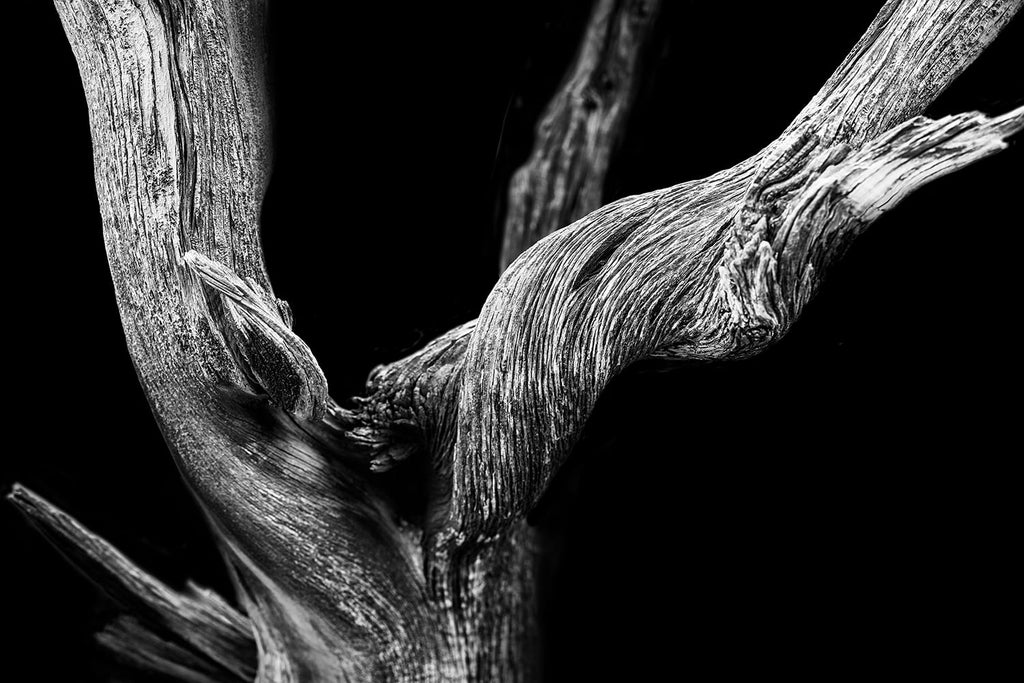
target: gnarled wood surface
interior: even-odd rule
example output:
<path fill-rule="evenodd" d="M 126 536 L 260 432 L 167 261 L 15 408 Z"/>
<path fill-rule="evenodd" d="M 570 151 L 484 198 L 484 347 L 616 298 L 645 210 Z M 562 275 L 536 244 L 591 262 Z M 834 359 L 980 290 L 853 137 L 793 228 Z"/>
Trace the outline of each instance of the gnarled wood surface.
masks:
<path fill-rule="evenodd" d="M 185 592 L 175 591 L 139 568 L 106 542 L 83 527 L 63 511 L 55 507 L 24 487 L 15 486 L 8 499 L 81 571 L 104 590 L 125 613 L 100 634 L 100 642 L 120 655 L 132 658 L 161 658 L 167 665 L 151 665 L 142 667 L 165 671 L 170 666 L 181 680 L 252 680 L 255 674 L 256 648 L 250 621 L 209 590 L 190 584 Z"/>
<path fill-rule="evenodd" d="M 504 271 L 516 257 L 541 238 L 601 206 L 604 182 L 611 156 L 623 132 L 637 87 L 642 47 L 656 19 L 660 6 L 659 0 L 599 0 L 595 6 L 576 58 L 563 85 L 549 104 L 537 126 L 534 148 L 528 162 L 514 174 L 510 183 L 508 209 L 504 229 L 500 268 Z"/>
<path fill-rule="evenodd" d="M 516 259 L 497 283 L 477 320 L 455 329 L 411 356 L 372 372 L 366 397 L 349 410 L 330 399 L 325 378 L 308 347 L 292 332 L 290 308 L 275 298 L 263 265 L 257 221 L 270 163 L 262 38 L 265 8 L 261 0 L 58 0 L 57 6 L 79 64 L 89 106 L 105 242 L 129 350 L 169 447 L 222 545 L 258 647 L 257 680 L 532 680 L 535 676 L 534 582 L 535 540 L 524 519 L 574 445 L 601 391 L 615 376 L 643 358 L 724 359 L 749 357 L 784 335 L 812 296 L 827 267 L 859 232 L 914 188 L 1003 148 L 1005 138 L 1024 127 L 1024 108 L 991 118 L 973 112 L 932 121 L 916 116 L 977 56 L 1020 7 L 1019 0 L 890 0 L 834 75 L 777 140 L 746 161 L 707 178 L 616 201 L 580 217 L 600 190 L 607 156 L 625 116 L 639 45 L 651 15 L 645 4 L 599 2 L 572 72 L 548 113 L 566 126 L 541 126 L 536 153 L 514 186 L 510 222 L 520 234 L 504 259 L 565 219 L 578 221 L 543 238 Z M 206 651 L 212 646 L 171 628 L 207 660 L 126 618 L 106 636 L 115 646 L 190 681 L 249 675 L 251 663 Z M 101 566 L 127 566 L 82 529 L 23 489 L 12 498 L 60 543 L 77 545 Z M 424 459 L 425 513 L 409 513 L 379 474 L 406 459 Z M 574 110 L 604 67 L 621 76 L 597 109 Z M 187 611 L 204 609 L 144 581 L 132 592 Z M 234 637 L 246 621 L 230 616 Z M 553 149 L 568 152 L 560 163 L 550 161 Z"/>
<path fill-rule="evenodd" d="M 464 327 L 416 354 L 373 373 L 365 420 L 386 429 L 378 403 L 407 423 L 423 424 L 433 457 L 442 470 L 451 462 L 450 500 L 435 500 L 434 549 L 445 563 L 451 548 L 486 543 L 531 508 L 569 453 L 603 387 L 630 364 L 651 357 L 716 360 L 751 356 L 782 336 L 810 298 L 826 264 L 867 223 L 921 183 L 1002 147 L 1002 140 L 1020 126 L 1020 109 L 990 125 L 978 118 L 952 142 L 943 137 L 948 122 L 914 123 L 913 131 L 934 130 L 935 139 L 897 138 L 901 145 L 886 147 L 891 158 L 876 158 L 878 205 L 850 209 L 856 216 L 841 221 L 825 211 L 812 217 L 833 227 L 793 220 L 778 239 L 778 227 L 828 181 L 843 185 L 845 174 L 862 178 L 872 170 L 855 167 L 889 138 L 881 134 L 921 111 L 978 55 L 1019 8 L 1020 2 L 946 4 L 945 2 L 888 2 L 846 60 L 778 140 L 753 157 L 711 177 L 614 202 L 541 241 L 511 265 L 494 288 L 470 334 Z M 436 383 L 422 361 L 442 349 L 446 360 Z M 406 400 L 410 382 L 430 401 Z M 898 158 L 905 175 L 886 172 Z M 937 157 L 926 152 L 931 143 L 947 151 Z"/>

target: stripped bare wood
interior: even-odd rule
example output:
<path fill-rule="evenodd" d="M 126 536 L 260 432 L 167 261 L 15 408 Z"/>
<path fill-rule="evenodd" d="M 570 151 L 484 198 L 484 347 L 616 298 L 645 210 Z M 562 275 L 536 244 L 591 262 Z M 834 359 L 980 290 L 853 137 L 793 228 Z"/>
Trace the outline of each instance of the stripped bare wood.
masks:
<path fill-rule="evenodd" d="M 522 252 L 543 237 L 596 209 L 602 204 L 604 185 L 611 155 L 622 136 L 636 94 L 641 54 L 660 8 L 660 0 L 597 0 L 577 54 L 562 85 L 549 103 L 536 129 L 534 147 L 529 159 L 513 176 L 510 183 L 500 265 L 503 271 Z"/>
<path fill-rule="evenodd" d="M 432 392 L 458 402 L 458 406 L 406 403 L 402 393 L 409 370 L 430 348 L 375 372 L 366 420 L 374 424 L 380 402 L 405 421 L 442 428 L 432 439 L 449 437 L 450 484 L 434 489 L 452 500 L 435 499 L 432 519 L 447 518 L 431 531 L 440 564 L 449 561 L 452 548 L 485 544 L 532 507 L 572 448 L 599 394 L 609 381 L 636 361 L 651 357 L 716 359 L 747 358 L 779 338 L 809 299 L 822 272 L 815 272 L 803 287 L 785 286 L 789 315 L 784 324 L 765 327 L 736 314 L 723 273 L 746 272 L 758 259 L 734 242 L 748 199 L 762 190 L 775 211 L 782 211 L 826 165 L 840 159 L 815 156 L 792 141 L 804 135 L 838 156 L 844 147 L 854 150 L 925 108 L 981 51 L 1021 6 L 1019 1 L 962 3 L 952 12 L 946 3 L 925 0 L 888 2 L 844 63 L 781 137 L 753 157 L 711 177 L 615 202 L 540 241 L 509 268 L 495 287 L 462 350 L 441 339 L 449 360 L 463 352 L 462 368 L 445 367 L 445 384 L 432 387 L 429 371 L 413 371 L 420 394 Z M 823 249 L 839 252 L 841 243 L 807 226 Z M 776 182 L 763 173 L 779 164 Z M 458 372 L 462 383 L 453 390 L 450 378 Z M 982 127 L 996 141 L 1006 134 Z M 435 447 L 433 459 L 444 459 Z M 920 185 L 909 183 L 899 193 Z"/>
<path fill-rule="evenodd" d="M 239 677 L 216 667 L 207 660 L 197 657 L 186 649 L 155 634 L 142 623 L 128 615 L 120 617 L 97 634 L 97 641 L 114 654 L 115 658 L 123 662 L 132 673 L 141 672 L 147 675 L 158 674 L 167 679 L 187 683 L 220 683 L 252 680 L 252 677 Z"/>
<path fill-rule="evenodd" d="M 275 298 L 263 266 L 257 219 L 269 168 L 261 0 L 57 0 L 58 9 L 78 61 L 89 107 L 105 243 L 130 354 L 172 453 L 219 540 L 259 645 L 258 681 L 337 680 L 531 680 L 535 679 L 534 540 L 523 519 L 569 454 L 602 389 L 617 375 L 642 358 L 734 359 L 757 353 L 786 333 L 845 244 L 914 188 L 994 152 L 1022 125 L 1022 109 L 992 118 L 971 113 L 933 121 L 915 117 L 979 54 L 1020 7 L 1020 0 L 890 0 L 843 64 L 782 135 L 753 157 L 713 176 L 614 202 L 541 239 L 511 263 L 474 321 L 452 331 L 414 355 L 372 372 L 369 395 L 349 411 L 332 401 L 311 351 L 292 333 L 290 309 Z M 592 201 L 607 161 L 571 150 L 532 185 L 547 218 L 524 220 L 523 234 L 554 229 L 560 218 Z M 418 456 L 426 457 L 426 514 L 411 518 L 388 492 L 384 472 Z M 568 117 L 563 139 L 611 148 L 624 109 L 607 102 L 589 117 Z M 146 635 L 127 639 L 113 633 L 152 661 L 175 657 Z M 609 19 L 599 44 L 607 46 L 632 35 Z M 56 538 L 74 547 L 88 540 L 73 533 Z"/>
<path fill-rule="evenodd" d="M 161 653 L 150 653 L 170 666 L 175 663 L 208 675 L 230 676 L 235 680 L 252 680 L 256 669 L 256 646 L 249 620 L 211 591 L 189 584 L 184 592 L 173 590 L 138 567 L 106 541 L 88 530 L 63 511 L 23 486 L 16 485 L 7 497 L 27 519 L 68 558 L 72 564 L 102 589 L 130 618 L 132 623 L 144 627 L 153 643 L 168 643 L 160 646 Z M 104 640 L 105 644 L 130 656 L 150 656 L 115 635 L 124 631 L 116 625 Z"/>
<path fill-rule="evenodd" d="M 288 331 L 286 307 L 274 305 L 260 250 L 258 218 L 270 164 L 262 1 L 190 0 L 181 3 L 158 0 L 58 0 L 56 5 L 81 71 L 92 128 L 96 180 L 108 257 L 129 351 L 163 433 L 184 477 L 207 512 L 227 556 L 245 582 L 245 593 L 268 608 L 259 614 L 257 636 L 301 642 L 314 622 L 324 648 L 287 648 L 261 641 L 261 680 L 288 680 L 268 673 L 267 653 L 284 651 L 292 677 L 315 675 L 326 681 L 342 670 L 363 679 L 389 670 L 410 678 L 437 664 L 442 647 L 435 616 L 427 610 L 421 571 L 394 515 L 365 479 L 370 475 L 342 455 L 332 429 L 314 419 L 326 390 L 311 355 Z M 222 290 L 242 282 L 251 293 L 234 299 Z M 192 250 L 209 259 L 185 258 Z"/>

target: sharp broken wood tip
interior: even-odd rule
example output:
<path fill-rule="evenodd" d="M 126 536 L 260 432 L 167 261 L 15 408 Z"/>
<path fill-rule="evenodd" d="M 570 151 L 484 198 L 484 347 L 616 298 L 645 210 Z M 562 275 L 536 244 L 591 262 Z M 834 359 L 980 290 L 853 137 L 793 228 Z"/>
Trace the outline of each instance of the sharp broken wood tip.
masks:
<path fill-rule="evenodd" d="M 15 482 L 5 496 L 7 500 L 17 507 L 22 513 L 34 516 L 39 516 L 37 509 L 40 508 L 53 507 L 40 496 L 19 482 Z"/>
<path fill-rule="evenodd" d="M 1024 131 L 1024 104 L 1001 115 L 991 117 L 992 124 L 1000 126 L 1006 123 L 1006 130 L 1004 134 L 1004 141 Z"/>

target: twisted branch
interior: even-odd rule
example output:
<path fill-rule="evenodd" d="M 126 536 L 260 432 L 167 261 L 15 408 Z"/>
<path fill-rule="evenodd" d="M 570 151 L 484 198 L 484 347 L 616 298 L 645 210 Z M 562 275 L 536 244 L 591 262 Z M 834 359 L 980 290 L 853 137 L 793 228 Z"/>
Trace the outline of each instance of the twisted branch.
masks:
<path fill-rule="evenodd" d="M 373 371 L 366 396 L 350 411 L 329 399 L 325 379 L 309 349 L 291 330 L 291 310 L 273 296 L 259 246 L 258 217 L 269 166 L 261 0 L 58 0 L 58 9 L 78 61 L 88 102 L 106 247 L 129 350 L 168 445 L 220 541 L 259 649 L 258 680 L 527 680 L 532 676 L 534 542 L 523 520 L 567 457 L 604 386 L 634 363 L 650 357 L 690 360 L 746 358 L 782 337 L 812 297 L 827 267 L 866 226 L 918 186 L 999 150 L 1024 124 L 1024 108 L 994 118 L 972 113 L 932 121 L 916 116 L 979 54 L 1020 7 L 1020 0 L 889 0 L 850 55 L 779 139 L 746 161 L 712 176 L 615 202 L 579 217 L 596 204 L 608 158 L 628 107 L 639 45 L 650 21 L 641 4 L 599 2 L 574 70 L 538 132 L 538 149 L 514 186 L 505 259 L 546 232 L 504 272 L 475 322 L 459 327 L 410 357 Z M 196 659 L 149 630 L 133 635 L 134 651 L 158 666 L 187 663 L 179 674 L 205 681 L 219 668 L 247 676 L 246 662 L 221 656 L 175 629 L 210 661 Z M 393 494 L 386 472 L 425 453 L 426 511 L 412 512 Z M 106 637 L 127 644 L 132 621 L 121 621 Z M 14 496 L 29 512 L 48 508 L 22 491 Z M 55 513 L 46 512 L 47 526 L 76 528 Z M 73 530 L 60 541 L 89 545 L 89 536 Z"/>

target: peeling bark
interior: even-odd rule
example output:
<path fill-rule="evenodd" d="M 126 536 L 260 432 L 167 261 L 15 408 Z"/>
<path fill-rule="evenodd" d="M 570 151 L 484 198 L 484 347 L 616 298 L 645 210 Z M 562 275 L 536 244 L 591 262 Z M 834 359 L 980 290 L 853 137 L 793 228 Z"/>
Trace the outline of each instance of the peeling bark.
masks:
<path fill-rule="evenodd" d="M 231 649 L 256 643 L 259 681 L 328 680 L 533 680 L 535 676 L 535 538 L 524 520 L 577 440 L 607 382 L 642 359 L 716 360 L 749 358 L 783 336 L 811 299 L 828 266 L 867 225 L 923 183 L 1002 149 L 1005 138 L 1024 127 L 1024 107 L 994 118 L 972 112 L 933 121 L 917 116 L 977 56 L 1020 7 L 1020 1 L 889 0 L 846 60 L 779 139 L 751 158 L 715 175 L 596 207 L 610 153 L 628 110 L 639 49 L 657 3 L 598 3 L 573 70 L 539 127 L 536 151 L 513 185 L 503 262 L 546 233 L 507 268 L 476 320 L 455 329 L 409 357 L 373 371 L 366 396 L 349 409 L 334 403 L 311 350 L 292 332 L 290 308 L 275 297 L 263 265 L 257 222 L 270 162 L 262 39 L 264 4 L 221 0 L 58 0 L 57 6 L 78 62 L 88 102 L 105 242 L 128 348 L 167 444 L 220 542 L 249 621 L 230 616 L 230 644 L 190 632 L 181 614 L 215 615 L 230 608 L 208 594 L 179 595 L 142 576 L 114 551 L 23 488 L 13 498 L 60 546 L 89 560 L 96 576 L 114 578 L 144 613 L 158 613 L 161 632 L 134 613 L 113 625 L 101 638 L 145 667 L 176 671 L 184 681 L 250 676 L 252 661 Z M 424 510 L 397 498 L 386 474 L 401 462 L 422 463 Z"/>

